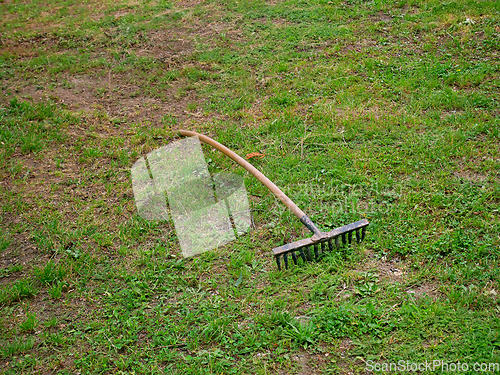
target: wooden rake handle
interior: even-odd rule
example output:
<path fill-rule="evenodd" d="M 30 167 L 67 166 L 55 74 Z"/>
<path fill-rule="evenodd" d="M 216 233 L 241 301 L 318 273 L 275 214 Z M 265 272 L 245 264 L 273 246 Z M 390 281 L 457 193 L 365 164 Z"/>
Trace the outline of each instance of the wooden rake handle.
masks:
<path fill-rule="evenodd" d="M 308 219 L 307 215 L 268 178 L 258 170 L 254 166 L 232 151 L 223 145 L 212 139 L 207 136 L 191 131 L 179 130 L 179 134 L 190 137 L 197 137 L 202 141 L 214 147 L 232 159 L 249 172 L 255 177 L 275 195 L 278 199 L 282 201 L 285 206 L 291 210 L 293 214 L 303 222 L 305 216 Z"/>

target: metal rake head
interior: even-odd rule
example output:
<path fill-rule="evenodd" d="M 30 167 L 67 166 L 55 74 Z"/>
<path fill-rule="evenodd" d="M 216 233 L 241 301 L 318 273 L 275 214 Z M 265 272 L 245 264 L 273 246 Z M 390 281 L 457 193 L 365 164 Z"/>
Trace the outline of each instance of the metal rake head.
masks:
<path fill-rule="evenodd" d="M 313 237 L 301 240 L 274 248 L 273 251 L 277 264 L 279 270 L 281 270 L 281 257 L 283 257 L 283 261 L 286 269 L 288 269 L 289 254 L 296 266 L 298 263 L 298 255 L 304 262 L 309 261 L 313 261 L 313 252 L 314 254 L 314 260 L 318 260 L 319 257 L 327 251 L 333 251 L 334 246 L 341 247 L 340 241 L 343 245 L 347 243 L 351 244 L 353 239 L 353 233 L 355 233 L 357 244 L 365 238 L 366 228 L 369 224 L 368 220 L 364 219 L 359 221 L 337 228 L 329 232 L 321 232 L 320 235 L 316 234 Z"/>

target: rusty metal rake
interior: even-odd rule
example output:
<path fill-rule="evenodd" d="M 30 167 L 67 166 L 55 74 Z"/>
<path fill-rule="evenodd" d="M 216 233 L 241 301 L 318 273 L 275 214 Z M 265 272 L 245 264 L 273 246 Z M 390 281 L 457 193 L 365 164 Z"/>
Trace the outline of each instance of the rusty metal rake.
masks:
<path fill-rule="evenodd" d="M 180 130 L 178 133 L 184 136 L 195 137 L 219 150 L 232 159 L 248 171 L 255 177 L 289 208 L 296 217 L 313 233 L 312 237 L 304 239 L 280 246 L 273 249 L 274 254 L 278 268 L 281 270 L 281 259 L 283 258 L 284 267 L 288 269 L 289 261 L 289 255 L 296 266 L 297 265 L 299 256 L 304 262 L 309 261 L 318 260 L 321 255 L 327 251 L 332 251 L 334 246 L 338 247 L 347 243 L 352 243 L 354 232 L 357 243 L 361 242 L 365 238 L 366 228 L 369 224 L 368 220 L 364 219 L 332 230 L 328 232 L 322 232 L 318 228 L 304 212 L 271 181 L 252 165 L 235 153 L 223 145 L 204 135 L 192 131 Z"/>

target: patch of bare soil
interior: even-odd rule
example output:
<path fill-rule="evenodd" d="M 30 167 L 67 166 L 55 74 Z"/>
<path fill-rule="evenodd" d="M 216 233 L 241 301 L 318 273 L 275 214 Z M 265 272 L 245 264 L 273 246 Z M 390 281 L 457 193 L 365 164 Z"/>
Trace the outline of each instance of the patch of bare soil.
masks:
<path fill-rule="evenodd" d="M 166 92 L 167 101 L 163 101 L 159 99 L 142 97 L 132 98 L 123 98 L 116 101 L 110 100 L 101 103 L 110 118 L 115 116 L 127 118 L 128 121 L 139 122 L 142 120 L 149 121 L 154 125 L 160 126 L 162 117 L 168 114 L 177 118 L 179 125 L 187 124 L 202 120 L 203 116 L 201 112 L 192 112 L 187 109 L 188 104 L 195 103 L 199 106 L 202 102 L 198 98 L 195 90 L 189 90 L 181 96 L 177 95 L 178 88 L 177 84 Z"/>
<path fill-rule="evenodd" d="M 368 258 L 367 262 L 363 265 L 362 269 L 363 271 L 376 270 L 377 274 L 382 278 L 394 283 L 395 282 L 403 283 L 407 274 L 406 267 L 402 261 L 398 258 L 395 258 L 389 261 L 383 259 L 376 258 L 372 252 L 368 251 L 367 250 L 366 254 Z"/>
<path fill-rule="evenodd" d="M 384 56 L 389 56 L 400 57 L 401 53 L 417 55 L 423 53 L 422 46 L 423 42 L 417 39 L 413 39 L 408 37 L 395 36 L 389 33 L 384 33 L 383 35 L 386 40 L 384 44 L 380 44 L 379 40 L 375 38 L 366 38 L 363 33 L 358 40 L 344 45 L 338 50 L 325 49 L 325 55 L 328 57 L 333 57 L 350 55 L 355 54 L 361 54 L 372 57 L 380 56 L 382 52 Z M 387 48 L 393 45 L 398 47 L 396 48 Z"/>
<path fill-rule="evenodd" d="M 311 356 L 308 352 L 303 352 L 291 358 L 293 358 L 298 363 L 301 368 L 301 370 L 296 374 L 299 375 L 306 375 L 319 374 L 319 372 L 316 372 L 311 366 Z"/>
<path fill-rule="evenodd" d="M 363 367 L 364 367 L 364 363 L 360 359 L 351 357 L 350 358 L 349 353 L 354 347 L 353 341 L 349 338 L 344 338 L 340 343 L 336 353 L 334 353 L 338 356 L 335 360 L 335 363 L 338 368 L 340 374 L 352 375 L 362 373 L 358 370 Z"/>
<path fill-rule="evenodd" d="M 37 52 L 33 50 L 26 46 L 20 45 L 7 45 L 3 44 L 3 46 L 0 42 L 0 54 L 5 55 L 10 55 L 14 57 L 21 58 L 29 58 L 37 56 Z"/>
<path fill-rule="evenodd" d="M 94 106 L 100 102 L 99 98 L 96 95 L 96 90 L 109 86 L 109 80 L 105 78 L 96 76 L 81 76 L 68 77 L 65 79 L 66 83 L 58 86 L 52 90 L 40 88 L 40 86 L 30 84 L 19 88 L 20 96 L 26 99 L 31 99 L 35 102 L 50 99 L 58 101 L 66 106 L 71 110 L 91 113 L 95 110 Z"/>
<path fill-rule="evenodd" d="M 477 183 L 485 182 L 488 178 L 488 176 L 484 174 L 480 173 L 470 170 L 466 170 L 462 169 L 462 170 L 454 172 L 453 174 L 457 177 L 464 180 L 471 181 Z"/>
<path fill-rule="evenodd" d="M 364 271 L 374 271 L 382 278 L 380 279 L 393 283 L 405 284 L 410 276 L 410 272 L 404 262 L 400 258 L 396 257 L 390 260 L 376 258 L 374 254 L 370 251 L 365 251 L 368 259 L 361 269 Z M 435 300 L 439 297 L 439 284 L 438 284 L 431 281 L 411 286 L 406 289 L 406 293 L 417 298 L 429 297 Z"/>
<path fill-rule="evenodd" d="M 145 88 L 129 84 L 120 76 L 109 74 L 109 77 L 77 77 L 71 81 L 72 87 L 59 86 L 53 90 L 39 90 L 34 86 L 30 85 L 21 89 L 21 97 L 25 99 L 31 99 L 36 102 L 48 99 L 64 104 L 68 110 L 76 112 L 83 112 L 91 115 L 96 114 L 110 118 L 116 118 L 125 119 L 130 123 L 150 122 L 153 126 L 161 126 L 161 120 L 167 114 L 176 117 L 179 125 L 210 120 L 212 117 L 205 117 L 201 111 L 188 111 L 188 104 L 196 104 L 199 108 L 203 102 L 199 100 L 195 90 L 184 90 L 184 83 L 174 83 L 163 95 L 168 99 L 164 100 L 135 94 Z M 106 90 L 103 94 L 99 94 L 99 89 Z M 183 91 L 179 96 L 179 90 Z"/>
<path fill-rule="evenodd" d="M 140 56 L 153 56 L 160 61 L 170 63 L 177 61 L 183 57 L 191 54 L 194 50 L 193 42 L 189 36 L 190 32 L 189 30 L 175 29 L 176 30 L 166 29 L 159 30 L 153 30 L 149 32 L 147 38 L 148 42 L 141 46 L 136 52 Z"/>
<path fill-rule="evenodd" d="M 370 21 L 374 22 L 374 23 L 378 22 L 387 23 L 392 22 L 393 18 L 392 16 L 383 12 L 384 11 L 380 11 L 368 17 Z"/>
<path fill-rule="evenodd" d="M 69 289 L 62 293 L 62 297 L 58 300 L 52 300 L 48 293 L 44 290 L 40 291 L 37 295 L 25 300 L 21 301 L 16 307 L 11 318 L 8 323 L 8 328 L 13 331 L 26 316 L 26 312 L 32 313 L 36 314 L 38 320 L 42 323 L 53 318 L 57 318 L 58 322 L 57 327 L 64 328 L 76 321 L 81 320 L 88 315 L 88 311 L 95 311 L 96 306 L 94 302 L 73 294 L 74 289 L 69 286 Z"/>
<path fill-rule="evenodd" d="M 438 292 L 439 285 L 434 283 L 422 283 L 421 285 L 417 285 L 409 288 L 406 290 L 407 294 L 412 295 L 416 298 L 418 299 L 426 297 L 428 297 L 434 300 L 438 299 L 439 294 L 439 290 Z"/>
<path fill-rule="evenodd" d="M 185 8 L 189 8 L 194 7 L 203 3 L 203 0 L 179 0 L 175 2 L 176 7 Z"/>
<path fill-rule="evenodd" d="M 0 253 L 0 269 L 7 269 L 13 266 L 19 265 L 23 267 L 21 271 L 13 273 L 3 277 L 0 277 L 0 287 L 11 283 L 28 275 L 34 266 L 40 267 L 45 264 L 50 258 L 50 256 L 39 251 L 36 245 L 24 233 L 13 236 L 11 243 L 7 249 Z M 13 222 L 20 222 L 21 218 L 13 218 Z"/>
<path fill-rule="evenodd" d="M 460 111 L 453 110 L 449 111 L 443 111 L 440 116 L 440 119 L 443 120 L 447 119 L 449 117 L 454 116 L 458 116 L 462 115 L 463 111 Z"/>
<path fill-rule="evenodd" d="M 323 373 L 322 369 L 324 368 L 325 364 L 328 360 L 328 356 L 322 355 L 316 354 L 318 355 L 311 354 L 305 351 L 301 351 L 301 352 L 291 355 L 291 359 L 295 362 L 299 370 L 297 373 L 293 372 L 294 374 L 301 375 L 310 375 L 321 374 Z M 282 375 L 288 375 L 290 372 L 278 371 L 277 374 Z"/>

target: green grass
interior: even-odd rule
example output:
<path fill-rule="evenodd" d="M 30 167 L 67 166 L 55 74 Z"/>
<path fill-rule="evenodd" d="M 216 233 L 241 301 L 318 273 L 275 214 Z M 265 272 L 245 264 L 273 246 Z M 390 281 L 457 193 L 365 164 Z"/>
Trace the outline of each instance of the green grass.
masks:
<path fill-rule="evenodd" d="M 443 361 L 449 363 L 497 363 L 500 356 L 499 318 L 500 198 L 499 42 L 500 8 L 497 1 L 348 1 L 218 2 L 209 0 L 194 4 L 160 1 L 103 3 L 67 1 L 0 3 L 2 40 L 0 48 L 0 365 L 6 373 L 156 373 L 193 374 L 366 373 L 366 363 Z M 244 176 L 255 225 L 248 234 L 220 249 L 183 260 L 172 221 L 148 222 L 137 215 L 129 170 L 139 157 L 177 139 L 176 130 L 184 128 L 206 133 L 243 156 L 257 151 L 266 157 L 250 161 L 295 201 L 325 231 L 366 217 L 371 221 L 364 244 L 337 249 L 319 262 L 277 271 L 271 248 L 309 235 L 297 219 L 251 176 L 211 147 L 203 147 L 211 173 L 232 172 Z"/>

